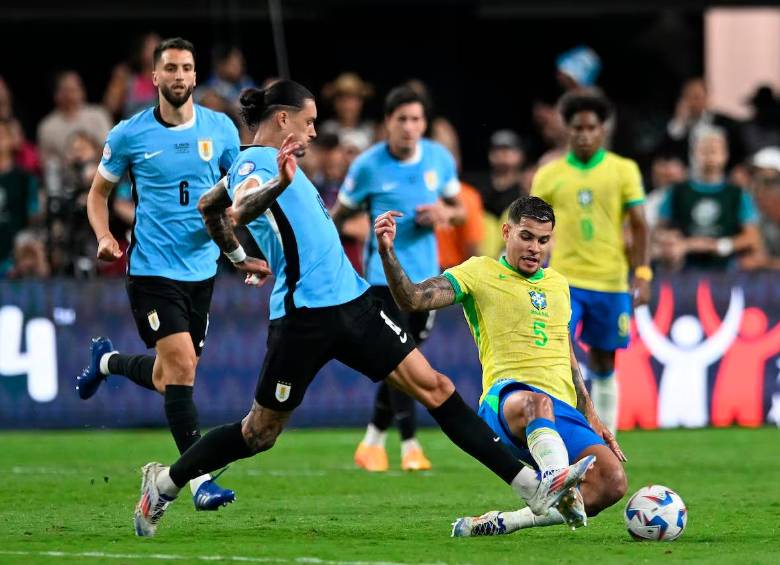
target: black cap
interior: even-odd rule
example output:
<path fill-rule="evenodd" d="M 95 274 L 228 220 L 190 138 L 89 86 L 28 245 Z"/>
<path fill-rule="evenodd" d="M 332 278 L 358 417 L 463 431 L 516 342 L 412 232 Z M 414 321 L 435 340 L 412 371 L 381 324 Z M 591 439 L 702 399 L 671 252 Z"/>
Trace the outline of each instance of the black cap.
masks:
<path fill-rule="evenodd" d="M 523 150 L 523 145 L 520 136 L 512 130 L 502 129 L 493 133 L 490 138 L 490 148 L 510 148 L 519 150 Z"/>

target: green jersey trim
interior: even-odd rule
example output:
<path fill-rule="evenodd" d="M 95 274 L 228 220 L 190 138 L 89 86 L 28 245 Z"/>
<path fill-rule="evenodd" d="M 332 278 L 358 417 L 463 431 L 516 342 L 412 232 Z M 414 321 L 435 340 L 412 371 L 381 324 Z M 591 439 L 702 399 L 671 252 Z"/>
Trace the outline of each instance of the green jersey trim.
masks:
<path fill-rule="evenodd" d="M 452 274 L 448 272 L 444 272 L 443 275 L 451 284 L 456 295 L 455 300 L 456 303 L 462 303 L 466 296 L 463 292 L 456 278 Z"/>
<path fill-rule="evenodd" d="M 505 267 L 509 269 L 513 272 L 522 276 L 528 280 L 532 282 L 536 282 L 540 280 L 544 277 L 544 270 L 540 267 L 532 276 L 528 276 L 511 266 L 506 259 L 505 256 L 502 256 L 499 261 Z"/>
<path fill-rule="evenodd" d="M 588 162 L 582 162 L 570 151 L 566 157 L 566 162 L 573 167 L 583 170 L 588 170 L 593 168 L 600 164 L 605 158 L 607 153 L 604 148 L 600 148 L 589 160 Z"/>
<path fill-rule="evenodd" d="M 645 200 L 644 198 L 639 198 L 641 199 L 632 200 L 625 203 L 624 204 L 624 209 L 629 209 L 634 207 L 640 205 L 644 204 Z"/>

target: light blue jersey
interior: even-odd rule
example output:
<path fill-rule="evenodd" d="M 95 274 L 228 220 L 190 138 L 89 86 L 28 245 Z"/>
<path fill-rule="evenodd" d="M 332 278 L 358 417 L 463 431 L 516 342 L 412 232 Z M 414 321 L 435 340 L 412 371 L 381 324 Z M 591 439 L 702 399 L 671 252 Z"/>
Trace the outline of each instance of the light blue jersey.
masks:
<path fill-rule="evenodd" d="M 414 156 L 403 162 L 391 155 L 386 141 L 376 144 L 359 156 L 352 164 L 339 194 L 339 202 L 352 209 L 367 207 L 372 220 L 384 212 L 396 209 L 405 215 L 397 220 L 397 233 L 395 241 L 395 250 L 399 260 L 412 282 L 417 283 L 440 273 L 436 240 L 433 228 L 418 225 L 415 221 L 415 210 L 419 205 L 433 204 L 441 197 L 454 197 L 460 190 L 454 159 L 443 146 L 431 140 L 423 139 L 419 143 Z M 372 233 L 367 243 L 367 258 L 366 279 L 373 285 L 388 286 L 378 251 L 375 237 Z"/>
<path fill-rule="evenodd" d="M 364 293 L 369 285 L 356 272 L 344 253 L 337 230 L 315 187 L 301 170 L 297 170 L 292 182 L 264 214 L 249 223 L 247 227 L 265 256 L 275 277 L 275 282 L 270 301 L 270 318 L 275 319 L 291 313 L 295 308 L 336 306 L 351 301 Z M 253 146 L 241 152 L 228 173 L 228 193 L 232 199 L 239 184 L 253 177 L 262 185 L 278 175 L 276 148 Z"/>
<path fill-rule="evenodd" d="M 158 276 L 180 281 L 201 281 L 216 275 L 219 249 L 209 236 L 197 207 L 199 197 L 217 183 L 239 152 L 239 139 L 237 129 L 226 115 L 195 105 L 193 120 L 175 127 L 164 123 L 157 108 L 149 108 L 118 124 L 109 132 L 98 171 L 107 180 L 116 184 L 127 171 L 131 181 L 133 198 L 137 206 L 131 245 L 128 251 L 128 271 L 129 275 Z"/>

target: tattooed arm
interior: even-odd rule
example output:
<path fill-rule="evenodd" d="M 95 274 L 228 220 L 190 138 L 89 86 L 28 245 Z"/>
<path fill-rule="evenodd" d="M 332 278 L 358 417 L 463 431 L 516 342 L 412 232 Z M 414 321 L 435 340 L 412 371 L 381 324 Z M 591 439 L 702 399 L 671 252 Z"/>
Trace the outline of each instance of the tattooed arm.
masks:
<path fill-rule="evenodd" d="M 279 149 L 277 156 L 279 175 L 261 185 L 255 178 L 250 178 L 239 186 L 235 191 L 232 209 L 232 221 L 238 225 L 245 225 L 263 214 L 284 191 L 291 183 L 297 169 L 296 153 L 302 149 L 302 144 L 294 140 L 293 134 L 289 134 Z"/>
<path fill-rule="evenodd" d="M 380 257 L 382 261 L 388 285 L 395 300 L 402 310 L 413 311 L 426 311 L 445 307 L 455 302 L 456 294 L 450 282 L 444 276 L 437 276 L 426 280 L 418 284 L 412 283 L 403 269 L 394 251 L 393 241 L 396 233 L 396 226 L 395 217 L 400 217 L 402 213 L 391 211 L 377 217 L 375 224 L 375 231 L 377 238 Z"/>
<path fill-rule="evenodd" d="M 574 354 L 573 344 L 570 339 L 570 356 L 572 379 L 576 393 L 577 399 L 577 410 L 583 414 L 593 429 L 604 441 L 613 453 L 617 456 L 620 461 L 625 462 L 627 459 L 611 431 L 602 423 L 594 407 L 585 385 L 578 363 Z"/>
<path fill-rule="evenodd" d="M 232 252 L 239 247 L 239 242 L 235 235 L 232 224 L 228 215 L 228 210 L 232 203 L 226 189 L 226 177 L 222 177 L 219 182 L 202 196 L 198 203 L 198 209 L 202 216 L 209 235 L 224 253 Z"/>

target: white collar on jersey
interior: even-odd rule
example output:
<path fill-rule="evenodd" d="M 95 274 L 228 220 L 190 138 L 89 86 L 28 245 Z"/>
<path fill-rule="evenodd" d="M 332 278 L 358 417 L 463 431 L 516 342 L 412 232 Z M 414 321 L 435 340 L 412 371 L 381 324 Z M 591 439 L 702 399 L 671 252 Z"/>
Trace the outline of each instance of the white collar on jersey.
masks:
<path fill-rule="evenodd" d="M 190 129 L 195 125 L 197 112 L 193 107 L 193 115 L 191 119 L 181 124 L 167 128 L 170 130 L 175 131 Z"/>
<path fill-rule="evenodd" d="M 407 159 L 403 160 L 399 160 L 400 165 L 411 165 L 416 164 L 420 162 L 422 157 L 422 144 L 418 142 L 415 149 L 414 153 Z"/>

